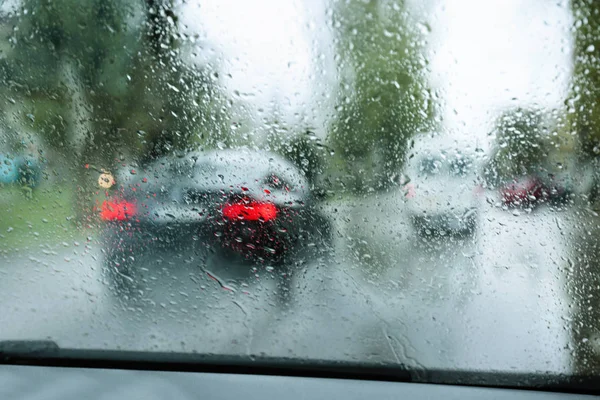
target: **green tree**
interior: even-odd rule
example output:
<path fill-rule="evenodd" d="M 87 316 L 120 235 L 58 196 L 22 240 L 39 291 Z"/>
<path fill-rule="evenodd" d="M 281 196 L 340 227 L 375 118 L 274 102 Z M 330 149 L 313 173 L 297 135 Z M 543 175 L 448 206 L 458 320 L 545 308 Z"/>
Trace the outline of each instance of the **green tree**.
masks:
<path fill-rule="evenodd" d="M 575 42 L 574 53 L 574 66 L 570 96 L 566 103 L 569 117 L 565 126 L 565 136 L 573 138 L 572 154 L 584 165 L 591 165 L 596 171 L 596 193 L 598 189 L 598 165 L 600 150 L 600 4 L 593 0 L 571 0 L 571 6 L 574 19 L 573 30 Z M 599 241 L 600 231 L 598 221 L 592 214 L 585 214 L 578 227 L 572 234 L 570 244 L 573 267 L 569 271 L 569 291 L 574 312 L 572 327 L 572 334 L 574 346 L 574 368 L 577 373 L 593 375 L 600 373 L 600 354 L 598 345 L 600 336 L 600 301 L 598 297 L 598 289 L 600 285 L 600 273 L 599 269 L 600 253 Z"/>
<path fill-rule="evenodd" d="M 579 141 L 580 155 L 586 158 L 597 157 L 600 153 L 600 4 L 593 0 L 572 0 L 572 10 L 574 18 L 574 36 L 575 40 L 574 59 L 574 66 L 571 95 L 568 101 L 569 110 L 572 117 L 568 128 L 576 134 Z"/>
<path fill-rule="evenodd" d="M 427 29 L 426 25 L 420 26 L 411 19 L 404 3 L 381 0 L 338 2 L 334 7 L 332 22 L 336 35 L 335 40 L 339 73 L 342 78 L 339 105 L 331 128 L 330 143 L 336 154 L 331 169 L 342 173 L 337 179 L 351 191 L 361 191 L 368 186 L 376 190 L 387 188 L 391 181 L 388 176 L 399 172 L 404 162 L 407 143 L 411 137 L 420 131 L 432 129 L 434 112 L 431 93 L 426 81 L 426 61 L 422 53 L 425 46 L 422 31 Z"/>
<path fill-rule="evenodd" d="M 316 185 L 319 178 L 324 174 L 326 160 L 329 155 L 330 151 L 326 145 L 322 144 L 320 139 L 308 128 L 304 132 L 298 133 L 282 140 L 281 139 L 276 151 L 291 161 L 302 171 L 312 185 Z"/>
<path fill-rule="evenodd" d="M 129 1 L 125 0 L 24 0 L 22 8 L 11 18 L 14 25 L 10 54 L 0 61 L 1 85 L 8 106 L 4 116 L 17 130 L 27 130 L 29 134 L 41 138 L 45 145 L 59 153 L 58 164 L 68 164 L 77 182 L 77 205 L 83 210 L 88 209 L 94 192 L 98 189 L 83 164 L 91 164 L 103 169 L 113 169 L 124 161 L 141 163 L 161 155 L 198 146 L 212 147 L 229 134 L 228 105 L 217 84 L 217 76 L 197 67 L 184 63 L 181 54 L 185 39 L 179 32 L 175 4 L 170 0 Z"/>
<path fill-rule="evenodd" d="M 50 145 L 63 150 L 65 154 L 72 154 L 75 142 L 79 139 L 80 157 L 85 162 L 109 164 L 119 155 L 146 158 L 198 143 L 210 145 L 210 141 L 227 134 L 227 104 L 216 84 L 216 77 L 182 62 L 180 52 L 182 37 L 178 31 L 175 5 L 169 0 L 126 1 L 122 0 L 93 0 L 85 1 L 63 0 L 26 0 L 19 14 L 15 16 L 15 35 L 11 57 L 4 60 L 4 89 L 22 102 L 16 114 Z"/>
<path fill-rule="evenodd" d="M 490 161 L 485 172 L 488 183 L 494 186 L 511 180 L 516 177 L 532 174 L 541 174 L 547 166 L 549 141 L 548 136 L 548 128 L 545 124 L 544 115 L 541 110 L 522 108 L 515 108 L 503 112 L 496 121 L 493 133 L 494 139 L 494 147 L 490 156 Z"/>

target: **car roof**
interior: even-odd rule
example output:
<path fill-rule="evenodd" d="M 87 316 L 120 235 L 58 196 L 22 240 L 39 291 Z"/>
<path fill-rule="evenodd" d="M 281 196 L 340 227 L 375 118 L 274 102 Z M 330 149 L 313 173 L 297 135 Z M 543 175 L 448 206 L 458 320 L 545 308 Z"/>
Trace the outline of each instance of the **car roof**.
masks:
<path fill-rule="evenodd" d="M 122 182 L 134 183 L 149 175 L 153 176 L 153 183 L 161 185 L 175 184 L 174 176 L 187 176 L 194 181 L 204 185 L 215 186 L 243 185 L 250 186 L 263 181 L 270 175 L 274 175 L 296 189 L 303 190 L 308 186 L 306 179 L 295 165 L 282 157 L 271 152 L 241 148 L 235 149 L 187 152 L 183 157 L 169 156 L 160 157 L 140 170 L 144 172 L 132 177 L 129 166 L 120 169 L 119 176 Z"/>
<path fill-rule="evenodd" d="M 299 169 L 292 163 L 280 156 L 271 152 L 254 150 L 245 148 L 235 149 L 220 150 L 205 152 L 191 152 L 184 158 L 194 166 L 195 174 L 205 175 L 220 176 L 226 180 L 241 181 L 239 180 L 254 181 L 262 181 L 266 176 L 275 175 L 292 185 L 297 186 L 303 186 L 306 184 L 305 179 Z"/>

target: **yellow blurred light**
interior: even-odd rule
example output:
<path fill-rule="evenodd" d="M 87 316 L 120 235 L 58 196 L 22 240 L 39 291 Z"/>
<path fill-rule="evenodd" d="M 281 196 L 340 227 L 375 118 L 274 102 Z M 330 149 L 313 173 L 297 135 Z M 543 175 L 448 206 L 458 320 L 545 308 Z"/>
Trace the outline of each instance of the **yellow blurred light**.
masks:
<path fill-rule="evenodd" d="M 107 189 L 113 186 L 116 182 L 112 174 L 108 173 L 103 173 L 99 176 L 98 181 L 98 183 L 100 187 Z"/>

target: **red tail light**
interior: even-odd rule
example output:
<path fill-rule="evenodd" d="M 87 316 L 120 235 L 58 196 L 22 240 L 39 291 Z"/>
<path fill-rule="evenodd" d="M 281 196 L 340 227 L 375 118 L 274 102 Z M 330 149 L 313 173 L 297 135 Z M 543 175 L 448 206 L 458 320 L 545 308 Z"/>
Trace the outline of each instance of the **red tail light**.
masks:
<path fill-rule="evenodd" d="M 106 220 L 115 220 L 119 221 L 126 220 L 134 216 L 137 212 L 137 208 L 135 204 L 130 202 L 124 201 L 116 201 L 104 201 L 102 204 L 100 214 L 101 219 Z"/>
<path fill-rule="evenodd" d="M 223 216 L 230 219 L 241 219 L 254 221 L 259 220 L 268 221 L 277 217 L 277 209 L 275 205 L 271 203 L 249 202 L 251 203 L 234 203 L 225 205 L 222 209 Z"/>
<path fill-rule="evenodd" d="M 415 196 L 415 187 L 413 184 L 409 183 L 405 185 L 404 188 L 406 190 L 405 195 L 406 198 L 414 198 Z"/>

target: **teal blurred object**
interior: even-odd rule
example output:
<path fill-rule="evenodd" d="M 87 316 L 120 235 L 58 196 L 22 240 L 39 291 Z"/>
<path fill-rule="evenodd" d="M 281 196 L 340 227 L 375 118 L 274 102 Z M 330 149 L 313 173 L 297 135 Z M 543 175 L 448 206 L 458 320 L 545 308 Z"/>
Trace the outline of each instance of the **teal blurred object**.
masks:
<path fill-rule="evenodd" d="M 10 157 L 2 154 L 0 154 L 0 183 L 6 183 L 4 184 L 12 183 L 16 182 L 19 178 L 19 167 L 17 158 Z"/>
<path fill-rule="evenodd" d="M 21 156 L 13 157 L 1 154 L 0 155 L 0 183 L 7 184 L 17 183 L 28 186 L 32 188 L 37 186 L 40 183 L 42 168 L 38 160 L 32 157 Z"/>
<path fill-rule="evenodd" d="M 31 157 L 27 157 L 19 156 L 15 160 L 18 170 L 18 180 L 20 184 L 28 186 L 32 188 L 36 187 L 40 182 L 41 175 L 42 169 L 40 164 L 37 159 Z"/>

